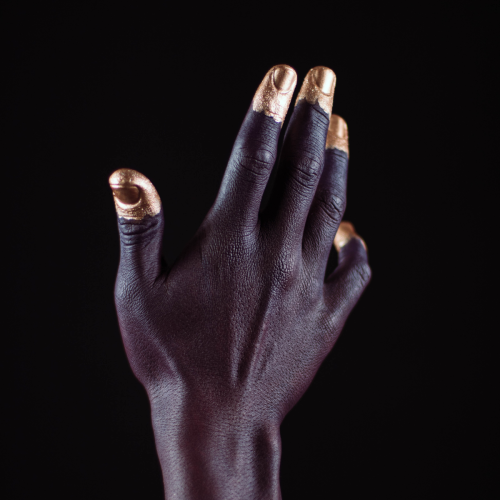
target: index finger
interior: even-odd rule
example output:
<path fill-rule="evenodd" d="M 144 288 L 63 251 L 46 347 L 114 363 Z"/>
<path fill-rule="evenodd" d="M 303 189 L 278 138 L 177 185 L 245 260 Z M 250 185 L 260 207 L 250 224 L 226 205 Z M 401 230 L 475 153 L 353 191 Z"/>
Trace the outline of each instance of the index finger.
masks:
<path fill-rule="evenodd" d="M 279 135 L 294 91 L 297 79 L 295 71 L 288 65 L 277 65 L 269 70 L 258 88 L 236 139 L 212 213 L 221 215 L 226 219 L 230 219 L 233 224 L 243 225 L 252 228 L 257 224 L 262 197 L 276 159 Z"/>

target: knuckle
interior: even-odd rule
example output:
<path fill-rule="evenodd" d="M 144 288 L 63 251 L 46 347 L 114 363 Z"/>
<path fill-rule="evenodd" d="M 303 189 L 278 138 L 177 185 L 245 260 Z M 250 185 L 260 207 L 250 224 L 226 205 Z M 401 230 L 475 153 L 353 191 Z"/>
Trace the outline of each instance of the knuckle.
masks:
<path fill-rule="evenodd" d="M 343 215 L 346 207 L 346 200 L 344 196 L 340 196 L 330 192 L 326 191 L 321 191 L 317 193 L 317 201 L 320 208 L 326 216 L 327 220 L 330 221 L 333 226 L 338 226 L 342 220 Z"/>
<path fill-rule="evenodd" d="M 356 282 L 360 287 L 362 289 L 366 287 L 371 280 L 372 272 L 368 262 L 364 261 L 363 262 L 359 262 L 353 267 L 352 271 Z"/>
<path fill-rule="evenodd" d="M 250 179 L 258 182 L 265 181 L 273 167 L 276 158 L 274 152 L 265 147 L 260 147 L 250 151 L 245 149 L 241 149 L 234 155 L 233 160 L 236 166 L 236 170 L 247 174 Z"/>
<path fill-rule="evenodd" d="M 296 164 L 292 171 L 293 178 L 303 189 L 309 192 L 314 190 L 317 184 L 321 170 L 321 162 L 315 158 L 310 157 L 308 158 L 303 158 L 299 161 Z"/>
<path fill-rule="evenodd" d="M 131 249 L 140 246 L 147 246 L 155 236 L 161 222 L 159 217 L 148 217 L 148 216 L 140 220 L 119 219 L 118 224 L 121 243 L 125 249 L 129 248 Z"/>
<path fill-rule="evenodd" d="M 273 262 L 271 275 L 272 281 L 280 287 L 280 288 L 287 287 L 297 276 L 299 268 L 298 263 L 298 255 L 291 249 L 282 249 L 282 251 L 278 253 L 277 257 Z"/>
<path fill-rule="evenodd" d="M 262 146 L 253 150 L 251 155 L 248 157 L 260 165 L 263 165 L 270 169 L 273 166 L 276 159 L 274 151 L 269 148 Z"/>

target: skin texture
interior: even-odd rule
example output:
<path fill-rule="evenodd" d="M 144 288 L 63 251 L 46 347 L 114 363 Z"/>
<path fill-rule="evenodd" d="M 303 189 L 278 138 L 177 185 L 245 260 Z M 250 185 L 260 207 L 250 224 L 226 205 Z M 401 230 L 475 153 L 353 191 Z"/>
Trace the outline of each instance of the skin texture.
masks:
<path fill-rule="evenodd" d="M 371 277 L 364 244 L 349 224 L 341 234 L 338 269 L 325 279 L 326 265 L 345 207 L 348 154 L 336 148 L 324 150 L 330 117 L 319 104 L 299 99 L 288 126 L 280 158 L 276 186 L 266 211 L 259 213 L 262 196 L 273 167 L 278 157 L 277 146 L 282 124 L 266 114 L 249 109 L 236 140 L 217 199 L 189 246 L 170 269 L 162 260 L 163 212 L 137 219 L 117 217 L 121 243 L 121 256 L 115 291 L 116 308 L 126 352 L 133 371 L 146 390 L 151 403 L 153 425 L 167 499 L 281 499 L 279 475 L 281 449 L 279 429 L 283 419 L 307 389 L 325 357 L 332 348 L 348 316 Z M 116 196 L 126 199 L 126 187 L 120 190 L 115 186 Z M 128 200 L 138 199 L 134 190 Z"/>

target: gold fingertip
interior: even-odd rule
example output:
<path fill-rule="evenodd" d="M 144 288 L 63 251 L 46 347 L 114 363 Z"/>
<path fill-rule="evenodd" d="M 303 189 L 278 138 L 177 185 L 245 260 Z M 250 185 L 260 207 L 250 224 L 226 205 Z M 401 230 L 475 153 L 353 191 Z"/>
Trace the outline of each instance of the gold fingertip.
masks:
<path fill-rule="evenodd" d="M 303 99 L 312 104 L 318 103 L 321 108 L 330 116 L 332 108 L 334 92 L 336 81 L 336 75 L 330 68 L 319 66 L 310 70 L 306 76 L 300 90 L 296 101 L 296 105 Z"/>
<path fill-rule="evenodd" d="M 117 215 L 126 219 L 141 220 L 147 215 L 153 216 L 159 213 L 161 208 L 161 200 L 153 184 L 142 174 L 134 170 L 124 168 L 116 171 L 109 177 L 109 183 L 113 193 Z"/>
<path fill-rule="evenodd" d="M 359 239 L 363 245 L 366 251 L 367 249 L 366 243 L 364 241 L 356 232 L 353 225 L 350 222 L 344 221 L 340 223 L 340 224 L 334 239 L 334 245 L 338 253 L 353 237 L 354 237 Z"/>
<path fill-rule="evenodd" d="M 349 157 L 348 132 L 347 124 L 344 119 L 337 115 L 332 114 L 327 135 L 326 144 L 326 149 L 332 149 L 336 148 L 347 153 Z"/>
<path fill-rule="evenodd" d="M 297 78 L 296 73 L 290 66 L 284 65 L 277 65 L 270 69 L 259 86 L 254 97 L 252 104 L 252 109 L 257 112 L 261 112 L 268 116 L 272 117 L 277 123 L 283 123 L 291 101 L 296 84 Z"/>

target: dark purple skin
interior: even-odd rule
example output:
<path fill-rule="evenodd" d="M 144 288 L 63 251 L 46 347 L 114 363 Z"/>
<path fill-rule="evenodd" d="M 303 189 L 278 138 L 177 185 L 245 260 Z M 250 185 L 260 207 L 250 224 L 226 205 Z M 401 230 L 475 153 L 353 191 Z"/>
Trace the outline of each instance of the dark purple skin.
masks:
<path fill-rule="evenodd" d="M 324 151 L 329 119 L 320 107 L 303 101 L 295 109 L 286 132 L 275 189 L 268 208 L 259 214 L 263 192 L 276 159 L 280 124 L 250 108 L 235 143 L 217 200 L 190 244 L 170 269 L 161 258 L 163 213 L 136 222 L 120 218 L 121 256 L 115 291 L 116 306 L 126 352 L 133 371 L 146 390 L 151 404 L 153 425 L 167 499 L 280 499 L 279 470 L 281 453 L 280 424 L 311 383 L 322 361 L 332 348 L 348 316 L 371 277 L 365 249 L 359 238 L 353 238 L 340 251 L 338 268 L 325 280 L 326 264 L 345 206 L 348 155 L 337 149 Z"/>

